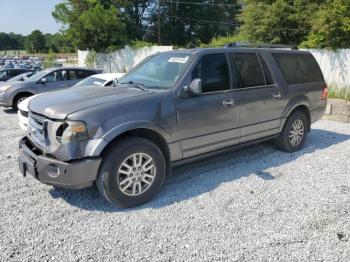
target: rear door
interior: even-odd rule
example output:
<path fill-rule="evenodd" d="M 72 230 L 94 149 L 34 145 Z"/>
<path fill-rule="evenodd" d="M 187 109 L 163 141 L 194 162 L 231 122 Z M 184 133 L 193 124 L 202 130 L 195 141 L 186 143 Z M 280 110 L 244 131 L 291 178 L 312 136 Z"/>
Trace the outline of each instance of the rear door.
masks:
<path fill-rule="evenodd" d="M 179 130 L 178 131 L 182 149 L 183 157 L 186 158 L 237 144 L 240 136 L 238 125 L 239 110 L 238 101 L 231 87 L 232 83 L 230 76 L 230 69 L 227 54 L 224 51 L 216 53 L 204 54 L 196 61 L 194 66 L 187 79 L 188 85 L 193 79 L 200 78 L 202 82 L 202 95 L 183 98 L 179 97 L 175 100 L 175 104 L 177 112 Z"/>
<path fill-rule="evenodd" d="M 239 124 L 241 128 L 241 137 L 240 142 L 245 142 L 254 140 L 276 134 L 279 132 L 283 110 L 283 95 L 282 91 L 271 73 L 270 67 L 263 56 L 260 53 L 250 52 L 245 53 L 241 52 L 231 54 L 237 73 L 239 79 L 239 83 L 237 91 L 239 94 L 240 103 L 241 107 L 240 112 L 240 119 Z"/>

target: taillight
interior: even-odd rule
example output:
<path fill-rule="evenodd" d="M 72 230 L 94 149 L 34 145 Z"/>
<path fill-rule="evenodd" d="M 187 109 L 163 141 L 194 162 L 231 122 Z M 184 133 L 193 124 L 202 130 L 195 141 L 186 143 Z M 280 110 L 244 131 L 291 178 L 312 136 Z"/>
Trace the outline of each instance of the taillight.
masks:
<path fill-rule="evenodd" d="M 323 84 L 323 87 L 321 96 L 321 100 L 326 100 L 328 96 L 328 88 L 327 84 Z"/>

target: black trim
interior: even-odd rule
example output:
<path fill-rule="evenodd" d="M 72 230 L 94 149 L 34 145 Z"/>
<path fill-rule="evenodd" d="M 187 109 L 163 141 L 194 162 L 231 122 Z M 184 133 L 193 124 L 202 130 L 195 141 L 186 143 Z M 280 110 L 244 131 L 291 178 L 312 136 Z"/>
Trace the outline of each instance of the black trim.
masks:
<path fill-rule="evenodd" d="M 189 163 L 195 162 L 203 159 L 219 155 L 225 153 L 226 153 L 252 145 L 270 140 L 271 140 L 278 137 L 279 135 L 278 133 L 277 135 L 269 136 L 264 138 L 251 141 L 240 144 L 225 148 L 210 152 L 199 155 L 193 157 L 187 158 L 170 163 L 171 167 L 174 167 Z"/>

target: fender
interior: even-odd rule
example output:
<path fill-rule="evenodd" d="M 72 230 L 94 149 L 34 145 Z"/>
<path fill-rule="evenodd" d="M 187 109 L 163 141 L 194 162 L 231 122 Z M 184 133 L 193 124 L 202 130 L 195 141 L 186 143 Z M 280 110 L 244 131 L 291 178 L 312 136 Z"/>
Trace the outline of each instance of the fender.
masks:
<path fill-rule="evenodd" d="M 120 135 L 128 131 L 129 131 L 142 128 L 151 130 L 157 133 L 164 138 L 164 139 L 168 144 L 171 143 L 171 136 L 169 132 L 163 128 L 157 125 L 150 121 L 134 121 L 130 122 L 124 123 L 113 128 L 106 133 L 102 138 L 103 139 L 98 139 L 99 142 L 95 145 L 89 155 L 95 156 L 99 156 L 100 154 L 107 145 L 113 140 Z"/>
<path fill-rule="evenodd" d="M 280 128 L 280 132 L 281 132 L 288 117 L 291 114 L 293 110 L 299 106 L 304 106 L 309 109 L 310 115 L 312 110 L 311 106 L 311 102 L 306 95 L 298 95 L 289 101 L 289 102 L 285 108 L 282 115 L 282 121 Z"/>

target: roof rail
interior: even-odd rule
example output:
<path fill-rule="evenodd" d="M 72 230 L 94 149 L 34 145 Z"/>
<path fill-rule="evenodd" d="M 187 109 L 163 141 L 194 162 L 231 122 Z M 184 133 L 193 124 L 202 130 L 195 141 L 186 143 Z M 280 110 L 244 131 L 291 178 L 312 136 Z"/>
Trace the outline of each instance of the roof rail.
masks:
<path fill-rule="evenodd" d="M 297 46 L 288 45 L 276 44 L 263 44 L 253 43 L 235 42 L 230 42 L 232 43 L 227 43 L 223 46 L 226 48 L 268 48 L 291 49 L 296 50 L 298 49 Z"/>

